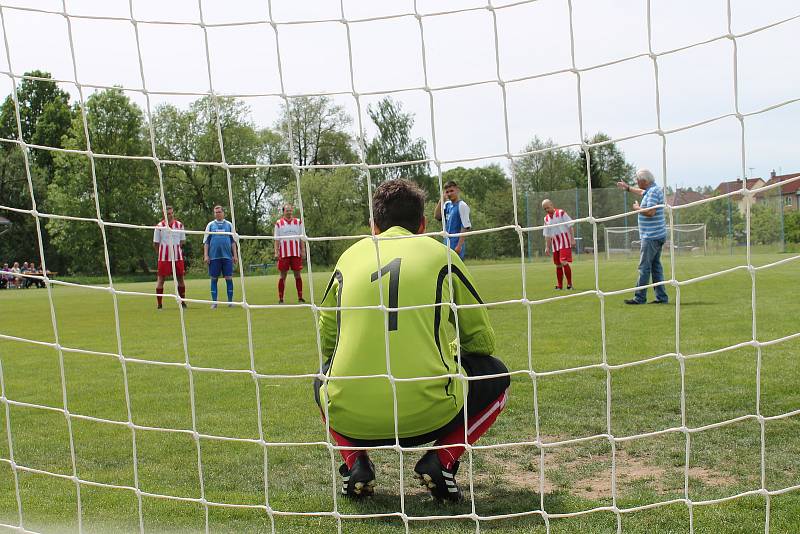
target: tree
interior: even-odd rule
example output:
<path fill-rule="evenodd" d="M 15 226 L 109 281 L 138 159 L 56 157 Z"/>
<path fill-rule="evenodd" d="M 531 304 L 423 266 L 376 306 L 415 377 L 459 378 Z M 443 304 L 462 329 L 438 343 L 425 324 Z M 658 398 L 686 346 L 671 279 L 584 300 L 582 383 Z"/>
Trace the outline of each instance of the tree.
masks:
<path fill-rule="evenodd" d="M 23 78 L 17 89 L 17 100 L 19 104 L 19 112 L 22 137 L 25 142 L 49 147 L 62 148 L 61 139 L 70 127 L 72 119 L 72 111 L 69 104 L 69 94 L 59 88 L 55 82 L 38 79 Z M 0 136 L 11 139 L 18 139 L 18 132 L 14 99 L 9 94 L 0 108 Z M 49 172 L 52 171 L 53 152 L 45 150 L 37 150 L 32 153 L 34 162 Z M 50 73 L 36 70 L 25 73 L 25 76 L 50 79 Z"/>
<path fill-rule="evenodd" d="M 338 168 L 332 171 L 324 170 L 306 172 L 302 175 L 300 184 L 303 201 L 304 224 L 307 234 L 314 237 L 324 237 L 368 234 L 369 230 L 360 217 L 352 216 L 363 209 L 361 193 L 356 186 L 357 180 L 356 171 L 348 168 Z M 311 261 L 318 265 L 334 265 L 340 255 L 352 242 L 341 240 L 311 242 L 310 247 Z M 294 201 L 294 191 L 289 189 L 284 197 L 289 201 Z"/>
<path fill-rule="evenodd" d="M 590 174 L 592 189 L 612 187 L 620 180 L 631 183 L 636 170 L 634 166 L 627 162 L 623 153 L 613 142 L 599 146 L 595 146 L 588 149 L 590 156 Z M 610 137 L 601 132 L 585 140 L 586 144 L 596 144 L 610 141 Z M 583 184 L 587 184 L 586 175 L 586 153 L 581 150 L 580 155 Z"/>
<path fill-rule="evenodd" d="M 281 112 L 281 118 L 276 127 L 277 131 L 291 133 L 291 156 L 293 161 L 300 166 L 354 163 L 358 161 L 352 146 L 352 137 L 345 130 L 352 123 L 352 119 L 348 116 L 343 107 L 335 104 L 326 96 L 292 98 L 291 105 L 284 103 Z"/>
<path fill-rule="evenodd" d="M 421 138 L 413 139 L 411 133 L 414 122 L 413 114 L 403 112 L 402 104 L 386 96 L 375 106 L 371 105 L 367 106 L 367 113 L 378 130 L 378 135 L 366 145 L 366 160 L 368 164 L 386 164 L 425 160 L 427 158 L 425 141 Z M 429 174 L 429 167 L 427 163 L 414 164 L 372 169 L 370 173 L 374 186 L 388 179 L 402 178 L 411 180 L 418 184 L 430 195 L 434 193 L 433 186 L 435 185 Z"/>
<path fill-rule="evenodd" d="M 750 224 L 751 236 L 751 243 L 756 244 L 773 244 L 779 242 L 780 238 L 780 227 L 781 223 L 779 214 L 780 204 L 776 207 L 775 205 L 768 203 L 756 203 L 751 206 Z"/>
<path fill-rule="evenodd" d="M 785 234 L 786 241 L 794 243 L 800 243 L 800 211 L 795 210 L 791 211 L 786 210 L 784 218 Z"/>
<path fill-rule="evenodd" d="M 497 164 L 493 164 L 482 167 L 469 168 L 459 167 L 445 171 L 442 175 L 443 184 L 451 180 L 459 184 L 459 188 L 471 199 L 479 203 L 483 202 L 490 193 L 497 191 L 507 192 L 507 201 L 511 202 L 510 186 L 511 184 L 501 166 Z"/>
<path fill-rule="evenodd" d="M 586 183 L 579 167 L 579 159 L 575 152 L 569 149 L 558 149 L 552 139 L 542 140 L 537 136 L 526 145 L 524 151 L 537 153 L 528 154 L 516 159 L 513 164 L 513 168 L 517 182 L 521 190 L 532 192 L 542 192 L 574 188 Z"/>
<path fill-rule="evenodd" d="M 54 159 L 55 174 L 48 188 L 49 203 L 54 212 L 79 217 L 94 218 L 98 216 L 95 204 L 95 184 L 100 217 L 106 222 L 120 222 L 136 224 L 152 224 L 157 212 L 158 192 L 155 170 L 152 164 L 144 161 L 114 158 L 95 158 L 93 167 L 86 156 L 70 153 L 57 153 Z M 115 88 L 101 91 L 90 96 L 85 104 L 89 133 L 93 150 L 99 153 L 135 156 L 147 155 L 148 147 L 144 133 L 143 113 L 120 89 Z M 75 222 L 63 219 L 50 219 L 47 224 L 53 244 L 66 262 L 68 270 L 86 272 L 101 272 L 105 265 L 103 236 L 94 222 Z M 150 233 L 111 226 L 105 226 L 110 268 L 113 275 L 121 270 L 130 271 L 147 268 L 146 260 L 152 255 Z M 77 115 L 64 138 L 64 148 L 78 149 L 86 144 L 82 117 Z"/>

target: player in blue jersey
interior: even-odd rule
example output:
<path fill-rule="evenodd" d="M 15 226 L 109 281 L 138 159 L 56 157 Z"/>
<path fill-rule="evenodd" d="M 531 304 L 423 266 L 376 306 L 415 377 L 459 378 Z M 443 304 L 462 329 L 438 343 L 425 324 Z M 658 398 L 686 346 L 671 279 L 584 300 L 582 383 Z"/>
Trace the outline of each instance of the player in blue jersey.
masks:
<path fill-rule="evenodd" d="M 444 196 L 447 200 L 442 204 L 442 199 L 438 202 L 434 210 L 434 217 L 440 221 L 444 218 L 443 227 L 448 234 L 457 234 L 471 229 L 470 212 L 470 208 L 464 201 L 460 199 L 460 190 L 458 184 L 452 180 L 444 183 Z M 465 235 L 457 236 L 453 235 L 446 238 L 445 242 L 464 260 L 466 250 Z"/>
<path fill-rule="evenodd" d="M 232 234 L 233 230 L 232 224 L 225 219 L 225 214 L 222 206 L 218 205 L 214 207 L 214 219 L 207 224 L 203 241 L 204 245 L 204 262 L 209 265 L 209 275 L 211 279 L 211 296 L 213 303 L 210 308 L 215 309 L 217 305 L 217 284 L 220 274 L 225 278 L 229 308 L 233 299 L 233 266 L 238 262 L 237 251 L 237 246 Z"/>

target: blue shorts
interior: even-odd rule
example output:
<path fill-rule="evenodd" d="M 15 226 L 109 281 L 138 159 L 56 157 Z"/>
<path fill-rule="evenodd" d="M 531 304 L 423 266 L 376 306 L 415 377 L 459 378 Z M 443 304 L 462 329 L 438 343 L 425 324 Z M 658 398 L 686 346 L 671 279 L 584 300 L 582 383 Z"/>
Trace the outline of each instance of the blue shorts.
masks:
<path fill-rule="evenodd" d="M 218 278 L 221 274 L 225 277 L 231 277 L 233 273 L 233 260 L 229 258 L 217 258 L 210 260 L 209 266 L 209 276 L 213 278 Z"/>

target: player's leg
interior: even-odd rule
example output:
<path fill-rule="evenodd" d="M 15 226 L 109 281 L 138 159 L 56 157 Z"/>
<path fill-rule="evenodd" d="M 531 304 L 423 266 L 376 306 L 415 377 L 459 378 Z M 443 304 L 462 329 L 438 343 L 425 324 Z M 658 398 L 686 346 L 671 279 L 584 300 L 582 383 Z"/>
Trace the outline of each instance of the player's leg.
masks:
<path fill-rule="evenodd" d="M 340 448 L 339 450 L 344 462 L 339 469 L 342 480 L 342 494 L 358 498 L 373 495 L 376 483 L 374 465 L 365 450 L 349 448 L 357 446 L 353 440 L 338 433 L 330 427 L 329 429 L 331 436 Z M 315 400 L 320 408 L 323 421 L 325 421 L 325 417 L 320 400 L 320 390 L 323 382 L 318 378 L 314 379 L 314 392 Z M 326 374 L 329 367 L 330 360 L 323 365 L 321 373 Z"/>
<path fill-rule="evenodd" d="M 561 265 L 559 251 L 554 251 L 552 256 L 553 262 L 556 266 L 556 272 L 557 284 L 553 289 L 561 290 L 563 287 L 563 269 Z"/>
<path fill-rule="evenodd" d="M 650 279 L 651 273 L 653 255 L 652 240 L 642 238 L 640 248 L 640 260 L 638 268 L 639 274 L 637 282 L 637 286 L 641 287 L 647 285 Z M 633 299 L 626 300 L 625 303 L 630 304 L 642 304 L 646 303 L 646 287 L 636 291 Z"/>
<path fill-rule="evenodd" d="M 302 259 L 299 257 L 293 257 L 291 267 L 293 271 L 298 299 L 299 302 L 305 302 L 303 295 L 303 284 L 301 275 L 302 267 Z"/>
<path fill-rule="evenodd" d="M 466 407 L 467 423 L 465 428 L 463 412 L 458 414 L 445 431 L 435 442 L 435 446 L 446 446 L 440 449 L 428 451 L 415 466 L 416 477 L 429 489 L 435 498 L 449 500 L 458 500 L 462 497 L 455 478 L 459 465 L 459 459 L 465 451 L 465 443 L 474 444 L 494 423 L 505 406 L 507 398 L 507 391 L 510 385 L 510 377 L 505 376 L 470 381 Z M 499 359 L 489 356 L 462 355 L 461 362 L 466 374 L 471 377 L 508 373 L 507 367 Z"/>
<path fill-rule="evenodd" d="M 212 259 L 209 264 L 209 275 L 211 280 L 210 287 L 212 304 L 210 308 L 214 309 L 217 307 L 218 287 L 218 279 L 222 271 L 222 259 Z"/>
<path fill-rule="evenodd" d="M 284 301 L 285 286 L 287 274 L 288 274 L 288 269 L 286 270 L 279 270 L 278 291 L 279 303 L 283 303 Z"/>
<path fill-rule="evenodd" d="M 567 289 L 573 289 L 572 278 L 572 272 L 570 264 L 572 260 L 572 252 L 570 248 L 560 249 L 560 255 L 561 265 L 567 281 Z"/>
<path fill-rule="evenodd" d="M 653 283 L 662 282 L 664 279 L 663 267 L 661 261 L 661 255 L 663 244 L 663 240 L 653 240 L 654 251 L 652 265 L 652 277 Z M 668 296 L 663 285 L 653 287 L 657 303 L 668 303 Z"/>
<path fill-rule="evenodd" d="M 175 267 L 175 273 L 178 293 L 181 299 L 185 298 L 185 283 L 184 279 L 185 273 L 185 267 L 183 261 L 177 261 Z M 188 306 L 182 299 L 181 301 L 181 306 L 185 308 Z"/>
<path fill-rule="evenodd" d="M 163 296 L 162 298 L 165 278 L 161 273 L 161 262 L 159 262 L 159 266 L 158 270 L 156 287 L 157 303 L 157 309 L 162 309 L 163 305 L 162 304 Z"/>
<path fill-rule="evenodd" d="M 232 304 L 234 292 L 234 286 L 232 278 L 233 270 L 233 259 L 223 259 L 222 262 L 223 275 L 225 280 L 226 286 L 227 298 L 229 305 L 227 306 L 232 307 Z"/>

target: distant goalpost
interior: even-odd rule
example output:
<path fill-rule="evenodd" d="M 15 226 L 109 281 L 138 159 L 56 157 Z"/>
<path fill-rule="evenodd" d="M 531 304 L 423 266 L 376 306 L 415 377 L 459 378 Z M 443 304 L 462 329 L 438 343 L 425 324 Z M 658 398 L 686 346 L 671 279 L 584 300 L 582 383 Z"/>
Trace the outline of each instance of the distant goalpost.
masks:
<path fill-rule="evenodd" d="M 681 254 L 707 255 L 707 230 L 705 222 L 694 224 L 672 224 L 674 238 L 666 241 L 663 250 L 666 254 Z M 604 240 L 607 260 L 617 255 L 629 255 L 638 253 L 641 242 L 638 227 L 604 227 Z"/>
<path fill-rule="evenodd" d="M 185 312 L 178 306 L 185 361 L 172 363 L 144 361 L 124 351 L 119 320 L 118 296 L 137 296 L 151 299 L 153 295 L 116 285 L 109 266 L 108 244 L 105 241 L 105 230 L 110 226 L 152 231 L 156 227 L 103 220 L 98 201 L 96 216 L 85 218 L 40 212 L 37 208 L 28 150 L 38 148 L 30 139 L 24 139 L 15 91 L 24 75 L 16 69 L 10 51 L 16 44 L 10 41 L 3 15 L 15 10 L 62 16 L 68 26 L 75 20 L 105 19 L 130 23 L 134 29 L 141 73 L 141 85 L 124 89 L 142 94 L 147 102 L 147 119 L 151 119 L 150 98 L 159 93 L 146 87 L 138 29 L 143 24 L 173 24 L 172 21 L 142 20 L 136 17 L 132 2 L 129 17 L 91 16 L 70 13 L 64 0 L 62 8 L 52 10 L 5 5 L 0 1 L 0 22 L 6 40 L 5 52 L 9 70 L 0 73 L 14 84 L 17 137 L 0 141 L 21 148 L 25 155 L 28 195 L 32 198 L 30 208 L 0 205 L 0 208 L 35 220 L 42 271 L 47 273 L 45 250 L 40 229 L 50 219 L 76 220 L 97 225 L 103 234 L 108 285 L 85 285 L 51 279 L 44 275 L 55 342 L 26 339 L 4 333 L 0 322 L 0 340 L 53 348 L 61 363 L 61 384 L 52 386 L 58 388 L 63 400 L 59 406 L 43 406 L 10 396 L 14 394 L 3 385 L 3 366 L 0 365 L 0 409 L 5 415 L 5 426 L 0 433 L 8 444 L 0 453 L 0 461 L 13 475 L 13 496 L 17 504 L 16 516 L 0 526 L 20 532 L 30 532 L 31 521 L 26 510 L 27 495 L 19 482 L 26 475 L 36 474 L 74 487 L 77 498 L 78 531 L 83 531 L 81 489 L 98 487 L 126 492 L 135 497 L 139 532 L 145 532 L 145 514 L 150 513 L 143 504 L 143 497 L 177 503 L 190 503 L 205 511 L 205 532 L 210 532 L 209 509 L 246 509 L 267 516 L 275 533 L 275 520 L 290 516 L 292 518 L 326 518 L 336 522 L 338 532 L 342 532 L 344 522 L 376 520 L 375 527 L 389 519 L 403 522 L 405 532 L 416 530 L 420 522 L 453 521 L 446 511 L 435 515 L 414 515 L 402 493 L 396 508 L 391 513 L 374 511 L 376 508 L 351 514 L 341 503 L 338 481 L 331 486 L 329 495 L 333 506 L 299 512 L 271 496 L 268 487 L 270 483 L 267 456 L 272 451 L 299 445 L 289 440 L 271 439 L 261 426 L 262 396 L 259 389 L 260 380 L 285 379 L 287 375 L 269 374 L 255 368 L 253 333 L 255 322 L 251 310 L 277 309 L 276 305 L 254 304 L 242 290 L 241 299 L 234 306 L 244 307 L 247 319 L 247 344 L 251 365 L 242 369 L 204 368 L 193 363 L 186 341 L 188 334 L 183 318 Z M 765 417 L 759 401 L 745 416 L 723 420 L 706 427 L 692 427 L 686 417 L 686 358 L 702 358 L 712 353 L 684 354 L 679 334 L 669 352 L 621 364 L 608 363 L 606 314 L 609 299 L 634 288 L 610 290 L 601 286 L 596 266 L 601 253 L 595 245 L 592 255 L 595 275 L 587 290 L 579 294 L 541 296 L 530 286 L 529 270 L 538 268 L 525 262 L 525 240 L 531 234 L 542 231 L 542 226 L 519 220 L 521 194 L 511 165 L 513 222 L 502 228 L 476 228 L 469 235 L 510 230 L 516 233 L 519 242 L 520 292 L 515 298 L 503 302 L 487 302 L 479 306 L 519 306 L 527 313 L 527 339 L 521 342 L 528 360 L 524 367 L 510 370 L 513 377 L 532 385 L 530 438 L 512 443 L 467 445 L 459 480 L 468 496 L 471 511 L 454 517 L 461 521 L 474 522 L 474 532 L 492 521 L 538 516 L 549 534 L 553 523 L 563 518 L 574 518 L 594 514 L 613 514 L 618 532 L 623 530 L 623 515 L 673 506 L 684 506 L 691 522 L 697 507 L 711 506 L 724 501 L 760 496 L 767 502 L 765 509 L 758 512 L 766 516 L 766 531 L 769 531 L 770 498 L 790 492 L 800 491 L 800 484 L 788 487 L 771 487 L 767 484 L 765 473 L 766 446 L 765 425 L 768 421 L 785 420 L 797 413 L 789 412 Z M 21 407 L 38 413 L 55 413 L 65 419 L 70 443 L 73 442 L 72 421 L 87 419 L 130 434 L 132 450 L 136 452 L 137 432 L 180 433 L 194 439 L 201 492 L 200 496 L 149 493 L 142 488 L 137 475 L 131 483 L 120 486 L 81 476 L 74 449 L 69 451 L 70 467 L 66 473 L 27 465 L 24 457 L 15 454 L 14 416 Z M 761 473 L 754 475 L 753 483 L 747 490 L 719 499 L 700 500 L 688 490 L 693 437 L 707 430 L 750 420 L 760 425 Z M 680 374 L 680 426 L 660 428 L 649 434 L 620 434 L 612 422 L 621 416 L 612 414 L 612 372 L 633 367 L 650 361 L 672 359 L 678 361 Z M 596 298 L 603 351 L 598 355 L 598 362 L 590 365 L 564 364 L 565 368 L 547 372 L 535 367 L 536 337 L 543 334 L 534 328 L 533 309 L 537 312 L 556 301 L 565 305 L 578 300 L 572 297 Z M 677 462 L 683 469 L 684 488 L 679 499 L 655 500 L 644 505 L 628 506 L 615 485 L 619 475 L 617 447 L 648 435 L 676 435 L 685 441 L 685 451 Z M 612 481 L 609 504 L 593 506 L 591 509 L 562 512 L 545 498 L 546 488 L 545 455 L 557 449 L 592 440 L 605 441 L 611 447 L 610 479 Z M 568 373 L 602 373 L 607 400 L 602 413 L 606 416 L 601 432 L 571 440 L 542 434 L 538 385 L 543 378 Z M 259 415 L 258 438 L 247 439 L 230 435 L 209 435 L 199 431 L 194 418 L 196 407 L 192 377 L 200 373 L 236 373 L 253 378 L 256 392 L 253 402 Z M 191 396 L 192 429 L 155 428 L 138 421 L 132 415 L 126 366 L 134 362 L 140 365 L 169 365 L 188 374 Z M 497 509 L 480 514 L 474 489 L 473 451 L 499 450 L 514 446 L 533 449 L 530 464 L 538 467 L 536 492 L 531 494 L 528 508 L 511 512 Z M 53 292 L 56 286 L 80 287 L 87 290 L 111 294 L 116 327 L 117 348 L 109 352 L 95 352 L 58 343 L 59 327 Z M 208 498 L 204 489 L 203 452 L 200 444 L 203 440 L 214 440 L 216 443 L 248 444 L 260 448 L 259 454 L 264 454 L 264 492 L 260 492 L 258 501 L 216 502 Z M 119 362 L 124 381 L 125 400 L 128 416 L 122 420 L 88 417 L 69 405 L 66 375 L 64 374 L 64 354 L 79 354 Z M 517 158 L 528 154 L 513 151 L 509 135 L 506 86 L 519 81 L 501 79 L 500 53 L 496 52 L 497 64 L 496 76 L 449 86 L 429 86 L 423 21 L 431 17 L 445 17 L 459 13 L 485 11 L 492 22 L 495 42 L 498 42 L 497 12 L 535 1 L 521 0 L 507 5 L 493 6 L 491 0 L 478 7 L 421 13 L 415 1 L 413 9 L 377 18 L 387 20 L 406 18 L 417 21 L 421 43 L 421 63 L 425 72 L 425 86 L 413 88 L 427 93 L 432 122 L 442 117 L 436 115 L 436 92 L 488 83 L 499 86 L 505 120 L 505 151 L 484 154 L 485 159 L 502 159 L 511 164 Z M 158 168 L 161 191 L 160 205 L 163 209 L 169 201 L 164 197 L 164 179 L 161 173 L 161 165 L 204 165 L 224 169 L 229 191 L 232 191 L 232 171 L 242 167 L 227 161 L 218 113 L 218 93 L 212 83 L 208 30 L 212 26 L 228 27 L 260 23 L 270 27 L 274 44 L 279 45 L 282 38 L 280 28 L 301 22 L 319 22 L 319 21 L 287 21 L 274 19 L 270 2 L 266 2 L 264 19 L 234 23 L 207 24 L 203 19 L 202 0 L 200 3 L 200 21 L 179 23 L 199 29 L 203 33 L 208 67 L 209 90 L 198 93 L 160 93 L 210 97 L 217 109 L 218 140 L 221 152 L 220 162 L 160 161 L 154 147 L 150 155 L 98 154 L 92 151 L 91 140 L 87 133 L 87 148 L 68 151 L 87 157 L 94 163 L 97 158 L 142 160 L 154 164 Z M 675 293 L 675 323 L 680 324 L 681 288 L 735 270 L 746 272 L 752 278 L 752 339 L 717 349 L 713 353 L 732 351 L 748 345 L 758 353 L 757 375 L 761 373 L 761 348 L 800 337 L 800 331 L 778 339 L 762 339 L 756 327 L 756 272 L 786 263 L 788 258 L 771 264 L 755 266 L 751 258 L 750 227 L 751 215 L 748 203 L 744 218 L 746 231 L 746 264 L 690 279 L 676 279 L 675 254 L 670 254 L 671 278 L 665 281 Z M 706 41 L 688 44 L 677 50 L 654 52 L 651 24 L 650 2 L 648 2 L 647 18 L 641 22 L 648 27 L 648 52 L 618 59 L 619 62 L 643 57 L 652 63 L 657 96 L 659 87 L 659 58 L 683 49 L 699 47 L 714 41 L 733 40 L 734 46 L 738 38 L 771 28 L 798 17 L 792 17 L 738 35 L 732 31 L 730 4 L 727 15 L 727 33 Z M 674 225 L 674 211 L 709 201 L 708 199 L 680 206 L 664 206 L 673 246 L 669 247 L 677 251 L 683 247 L 706 250 L 706 225 Z M 573 2 L 566 0 L 570 16 L 571 65 L 566 69 L 521 79 L 525 81 L 552 75 L 575 75 L 578 104 L 577 130 L 583 133 L 584 121 L 580 103 L 582 102 L 581 76 L 605 65 L 579 66 L 575 56 L 575 40 L 573 35 Z M 667 146 L 669 134 L 700 126 L 712 120 L 687 124 L 670 131 L 662 128 L 661 109 L 658 96 L 654 99 L 658 121 L 656 128 L 628 137 L 656 136 L 662 143 L 663 160 L 650 165 L 659 172 L 667 186 Z M 347 17 L 344 2 L 341 3 L 341 17 L 324 22 L 342 24 L 346 30 L 347 48 L 350 55 L 350 88 L 343 93 L 353 97 L 360 111 L 364 95 L 357 90 L 353 75 L 352 43 L 349 28 L 355 23 L 369 23 L 371 19 L 355 20 Z M 631 229 L 620 231 L 612 227 L 605 230 L 607 257 L 618 251 L 630 251 L 638 237 Z M 85 103 L 88 90 L 100 87 L 82 83 L 77 74 L 73 36 L 63 46 L 69 50 L 75 72 L 74 80 L 59 80 L 77 85 L 84 128 L 88 132 Z M 600 224 L 612 224 L 633 212 L 621 213 L 598 219 L 592 212 L 592 188 L 587 186 L 588 213 L 575 221 L 590 224 L 596 242 Z M 736 113 L 725 114 L 715 119 L 734 117 L 739 120 L 742 137 L 742 175 L 745 175 L 745 118 L 782 106 L 798 99 L 774 102 L 773 105 L 750 113 L 739 112 L 737 99 Z M 382 162 L 381 164 L 368 164 L 363 143 L 357 146 L 359 162 L 337 166 L 364 171 L 370 189 L 369 170 L 387 166 L 401 166 L 419 162 Z M 327 474 L 335 476 L 340 462 L 337 445 L 330 440 L 299 443 L 306 446 L 320 446 L 330 453 L 330 464 L 326 463 Z M 440 156 L 434 134 L 431 155 L 425 162 L 433 166 L 441 194 L 443 166 L 453 165 L 459 162 L 445 160 Z M 309 303 L 301 305 L 317 318 L 322 291 L 311 283 Z M 420 450 L 401 447 L 398 443 L 388 450 L 396 451 L 407 467 L 418 456 Z M 294 96 L 314 96 L 288 94 L 284 89 L 284 75 L 281 68 L 276 74 L 280 77 L 282 92 L 261 96 L 279 97 L 289 107 Z M 271 236 L 249 236 L 238 233 L 232 202 L 230 211 L 235 240 L 270 240 Z M 307 243 L 353 239 L 354 236 L 303 235 Z M 301 172 L 309 169 L 295 162 L 290 165 L 299 190 Z M 590 170 L 590 149 L 593 147 L 579 144 L 573 146 L 586 154 L 587 172 Z M 377 309 L 388 316 L 398 309 L 383 301 Z M 142 461 L 134 452 L 129 458 L 136 474 Z M 291 378 L 309 379 L 319 375 L 316 370 L 309 370 L 309 374 L 295 374 Z M 238 275 L 243 282 L 246 258 L 241 258 Z M 443 304 L 457 316 L 458 305 L 451 301 Z M 91 180 L 95 192 L 99 188 L 93 165 Z M 319 364 L 323 364 L 318 332 L 316 334 Z M 308 258 L 309 278 L 315 267 L 311 253 Z M 203 228 L 187 228 L 187 234 L 202 234 Z M 438 239 L 449 236 L 444 231 L 428 234 Z M 361 114 L 356 118 L 359 132 L 364 131 Z M 743 189 L 740 193 L 748 199 L 753 196 L 753 191 Z M 397 378 L 387 371 L 387 375 L 380 375 L 394 383 Z M 303 197 L 298 198 L 298 208 L 303 216 Z M 151 145 L 155 147 L 152 121 L 150 131 Z M 209 304 L 209 300 L 192 299 L 189 302 Z M 453 379 L 468 381 L 463 374 L 453 376 Z M 256 165 L 252 167 L 272 168 L 276 165 Z M 401 485 L 408 472 L 399 474 Z M 480 158 L 462 160 L 465 165 Z M 540 151 L 545 152 L 565 147 L 553 147 Z M 281 65 L 280 46 L 278 46 L 278 64 Z M 734 75 L 733 84 L 738 88 L 738 78 Z M 347 377 L 368 380 L 376 377 Z M 49 151 L 66 150 L 48 146 Z M 397 405 L 397 391 L 393 390 L 395 405 Z M 730 61 L 738 61 L 735 52 Z M 1 353 L 0 358 L 14 357 Z M 406 91 L 406 88 L 384 93 Z M 417 378 L 404 378 L 400 380 L 416 380 Z M 115 81 L 108 81 L 109 88 Z"/>

